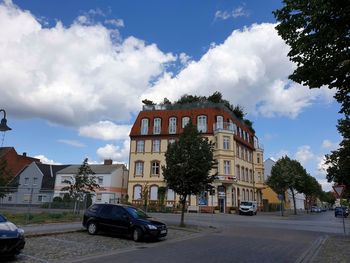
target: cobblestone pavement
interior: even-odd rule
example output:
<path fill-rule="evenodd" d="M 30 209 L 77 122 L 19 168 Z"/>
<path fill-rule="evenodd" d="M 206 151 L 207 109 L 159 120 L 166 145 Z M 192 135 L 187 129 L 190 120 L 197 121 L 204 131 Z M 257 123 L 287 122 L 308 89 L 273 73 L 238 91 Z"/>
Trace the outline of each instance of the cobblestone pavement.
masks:
<path fill-rule="evenodd" d="M 127 238 L 118 236 L 102 234 L 90 236 L 86 231 L 71 233 L 26 238 L 26 247 L 21 254 L 11 262 L 25 262 L 29 263 L 36 262 L 69 262 L 84 257 L 92 256 L 110 252 L 116 252 L 117 250 L 143 248 L 143 247 L 151 245 L 157 245 L 157 243 L 168 242 L 190 237 L 192 235 L 198 234 L 198 230 L 189 229 L 169 228 L 168 231 L 168 236 L 163 240 L 151 242 L 135 242 Z"/>
<path fill-rule="evenodd" d="M 319 251 L 313 259 L 312 262 L 322 263 L 326 263 L 330 262 L 335 263 L 350 262 L 350 236 L 344 236 L 338 235 L 336 236 L 329 236 L 327 240 L 323 243 L 319 250 Z"/>

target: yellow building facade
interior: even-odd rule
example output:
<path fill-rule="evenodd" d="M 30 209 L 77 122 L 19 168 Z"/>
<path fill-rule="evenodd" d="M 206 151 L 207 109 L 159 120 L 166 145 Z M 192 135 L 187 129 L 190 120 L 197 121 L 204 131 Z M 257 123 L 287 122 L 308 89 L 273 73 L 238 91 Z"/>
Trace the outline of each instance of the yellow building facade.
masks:
<path fill-rule="evenodd" d="M 213 170 L 211 174 L 218 174 L 213 184 L 215 191 L 214 195 L 204 191 L 200 196 L 191 196 L 188 201 L 188 206 L 203 211 L 215 208 L 224 214 L 236 209 L 240 201 L 257 201 L 258 205 L 262 207 L 262 196 L 264 167 L 263 162 L 263 150 L 252 130 L 243 122 L 236 117 L 225 105 L 216 103 L 195 103 L 184 105 L 157 105 L 145 106 L 138 116 L 131 130 L 130 154 L 128 190 L 129 202 L 136 204 L 140 204 L 144 190 L 147 186 L 149 202 L 158 202 L 158 187 L 166 187 L 162 173 L 161 166 L 166 165 L 164 157 L 168 144 L 174 142 L 190 119 L 202 134 L 215 144 L 214 157 L 218 163 L 217 169 Z M 166 206 L 176 206 L 179 198 L 171 189 L 167 189 L 165 200 Z"/>

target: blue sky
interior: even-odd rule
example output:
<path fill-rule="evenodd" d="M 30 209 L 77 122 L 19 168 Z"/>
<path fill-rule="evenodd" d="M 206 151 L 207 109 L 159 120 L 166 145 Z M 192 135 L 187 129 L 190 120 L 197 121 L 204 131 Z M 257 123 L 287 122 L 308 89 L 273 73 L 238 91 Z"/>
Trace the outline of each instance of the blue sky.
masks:
<path fill-rule="evenodd" d="M 289 49 L 275 31 L 275 20 L 271 12 L 281 6 L 281 1 L 114 1 L 110 0 L 98 1 L 49 1 L 39 0 L 25 1 L 0 1 L 0 108 L 6 109 L 9 126 L 13 129 L 5 134 L 3 146 L 14 146 L 19 153 L 26 152 L 31 156 L 37 156 L 47 163 L 81 163 L 86 156 L 92 163 L 99 163 L 106 158 L 111 158 L 116 162 L 128 163 L 129 142 L 128 135 L 131 126 L 142 105 L 141 100 L 146 98 L 160 103 L 165 96 L 173 102 L 185 93 L 207 96 L 218 90 L 233 104 L 241 104 L 252 121 L 258 136 L 265 149 L 265 158 L 271 157 L 277 159 L 285 154 L 300 161 L 310 174 L 316 177 L 326 190 L 330 190 L 330 185 L 326 183 L 325 172 L 321 170 L 324 155 L 337 148 L 340 138 L 335 127 L 339 106 L 333 99 L 334 92 L 326 88 L 311 90 L 288 80 L 288 76 L 296 66 L 288 60 L 287 54 Z"/>

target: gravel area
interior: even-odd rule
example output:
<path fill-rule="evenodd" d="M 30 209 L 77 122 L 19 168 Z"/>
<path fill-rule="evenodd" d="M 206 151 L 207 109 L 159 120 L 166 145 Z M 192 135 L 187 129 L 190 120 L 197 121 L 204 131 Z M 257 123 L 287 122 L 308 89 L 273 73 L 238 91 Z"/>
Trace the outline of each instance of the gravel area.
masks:
<path fill-rule="evenodd" d="M 26 262 L 30 263 L 35 262 L 67 262 L 84 257 L 97 255 L 105 253 L 109 253 L 125 249 L 141 248 L 150 245 L 154 246 L 163 242 L 169 242 L 189 237 L 198 233 L 198 229 L 191 229 L 169 228 L 167 237 L 159 241 L 135 242 L 127 238 L 113 235 L 102 234 L 90 236 L 86 231 L 80 232 L 26 238 L 26 248 L 11 262 Z"/>
<path fill-rule="evenodd" d="M 312 261 L 316 263 L 326 263 L 330 262 L 335 263 L 343 263 L 350 262 L 350 236 L 348 235 L 346 236 L 330 236 L 324 243 L 320 249 L 318 253 Z"/>

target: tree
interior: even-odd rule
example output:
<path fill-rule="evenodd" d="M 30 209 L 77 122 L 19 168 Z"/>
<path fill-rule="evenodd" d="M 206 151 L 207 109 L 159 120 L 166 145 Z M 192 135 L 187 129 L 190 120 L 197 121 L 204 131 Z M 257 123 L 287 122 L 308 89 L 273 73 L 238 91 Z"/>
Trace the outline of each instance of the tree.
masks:
<path fill-rule="evenodd" d="M 166 187 L 162 187 L 162 186 L 158 188 L 158 197 L 159 205 L 161 209 L 162 210 L 163 210 L 165 203 L 164 205 L 165 199 L 165 197 L 167 189 Z"/>
<path fill-rule="evenodd" d="M 287 155 L 278 160 L 274 166 L 273 166 L 271 171 L 271 175 L 266 183 L 278 194 L 284 196 L 286 191 L 289 189 L 292 195 L 293 202 L 294 206 L 294 214 L 297 214 L 295 196 L 296 192 L 301 192 L 302 188 L 302 181 L 306 174 L 306 171 L 299 162 L 295 160 L 291 160 Z"/>
<path fill-rule="evenodd" d="M 184 215 L 187 197 L 191 195 L 197 195 L 205 189 L 208 189 L 215 178 L 215 175 L 210 175 L 211 169 L 215 167 L 216 162 L 214 161 L 213 152 L 214 150 L 213 145 L 205 136 L 203 138 L 191 121 L 186 126 L 176 142 L 168 145 L 167 151 L 165 155 L 166 166 L 162 166 L 163 176 L 168 188 L 171 189 L 179 195 L 182 208 L 180 226 L 184 226 Z"/>
<path fill-rule="evenodd" d="M 310 175 L 306 173 L 307 174 L 303 174 L 302 180 L 299 183 L 300 191 L 305 195 L 307 210 L 308 212 L 311 208 L 311 207 L 315 201 L 316 197 L 320 196 L 322 190 L 321 186 L 315 178 Z"/>
<path fill-rule="evenodd" d="M 5 197 L 7 193 L 11 191 L 11 190 L 8 186 L 8 185 L 13 178 L 11 171 L 8 168 L 7 162 L 5 159 L 1 159 L 0 162 L 0 198 L 1 198 Z"/>
<path fill-rule="evenodd" d="M 74 212 L 78 212 L 77 207 L 78 202 L 80 202 L 84 200 L 84 196 L 88 193 L 95 192 L 95 189 L 101 188 L 100 187 L 98 183 L 96 183 L 96 178 L 95 174 L 90 167 L 88 163 L 88 158 L 85 158 L 85 159 L 80 167 L 79 166 L 78 172 L 75 176 L 71 182 L 71 180 L 67 180 L 63 181 L 69 185 L 64 187 L 60 190 L 64 191 L 68 191 L 68 192 L 70 196 L 74 201 L 75 202 L 74 207 Z"/>
<path fill-rule="evenodd" d="M 347 187 L 347 195 L 350 196 L 350 161 L 349 157 L 350 147 L 350 61 L 350 1 L 346 0 L 284 0 L 284 6 L 280 9 L 273 12 L 276 18 L 279 23 L 276 28 L 281 36 L 291 48 L 288 54 L 291 60 L 297 64 L 297 67 L 289 78 L 311 88 L 319 88 L 323 86 L 336 89 L 335 99 L 341 104 L 340 113 L 344 113 L 344 119 L 339 119 L 337 127 L 343 138 L 339 149 L 326 156 L 326 164 L 328 165 L 327 176 L 328 181 L 345 184 Z"/>

